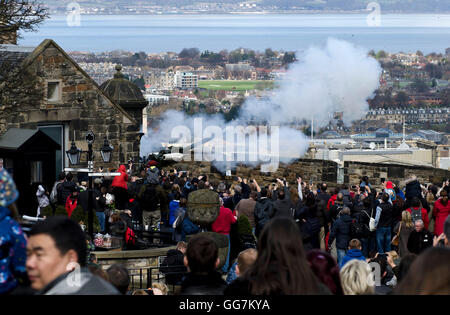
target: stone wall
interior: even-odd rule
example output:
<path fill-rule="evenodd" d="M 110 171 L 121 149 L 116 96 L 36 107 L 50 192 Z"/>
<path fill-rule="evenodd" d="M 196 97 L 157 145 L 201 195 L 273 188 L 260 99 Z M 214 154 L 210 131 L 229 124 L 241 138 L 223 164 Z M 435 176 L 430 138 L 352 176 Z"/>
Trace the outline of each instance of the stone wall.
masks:
<path fill-rule="evenodd" d="M 103 251 L 91 252 L 96 255 L 97 263 L 106 271 L 112 264 L 122 264 L 129 270 L 130 276 L 134 276 L 135 289 L 139 286 L 140 274 L 140 269 L 142 269 L 142 282 L 144 286 L 147 282 L 147 268 L 155 268 L 159 266 L 159 257 L 165 256 L 168 250 L 177 248 L 174 245 L 173 247 L 159 248 L 143 250 L 127 251 Z M 152 280 L 156 282 L 158 270 L 152 270 Z"/>
<path fill-rule="evenodd" d="M 375 187 L 381 187 L 381 179 L 384 178 L 387 180 L 395 182 L 403 186 L 402 182 L 409 178 L 411 175 L 415 175 L 422 184 L 433 183 L 440 186 L 444 180 L 450 178 L 450 171 L 437 168 L 414 166 L 407 166 L 391 164 L 363 163 L 359 162 L 344 162 L 344 182 L 353 185 L 358 185 L 361 177 L 365 175 L 369 177 L 371 184 L 375 185 Z"/>

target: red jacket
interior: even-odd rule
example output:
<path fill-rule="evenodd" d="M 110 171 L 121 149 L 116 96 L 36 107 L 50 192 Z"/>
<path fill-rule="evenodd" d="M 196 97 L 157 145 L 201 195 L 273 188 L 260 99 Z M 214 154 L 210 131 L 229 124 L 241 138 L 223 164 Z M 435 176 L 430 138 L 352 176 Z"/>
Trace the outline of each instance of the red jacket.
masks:
<path fill-rule="evenodd" d="M 128 189 L 127 183 L 128 179 L 128 174 L 127 174 L 125 165 L 120 165 L 119 169 L 117 170 L 122 174 L 119 176 L 115 176 L 111 185 L 113 187 L 118 187 L 126 189 Z"/>
<path fill-rule="evenodd" d="M 424 222 L 424 226 L 428 231 L 429 223 L 429 219 L 428 214 L 425 208 L 422 208 L 421 212 L 422 216 L 422 221 Z M 412 212 L 411 208 L 415 210 L 419 210 L 419 207 L 412 207 L 407 209 L 407 210 L 409 213 L 413 213 Z"/>
<path fill-rule="evenodd" d="M 233 224 L 237 221 L 236 218 L 231 210 L 222 206 L 221 206 L 220 210 L 219 215 L 216 220 L 212 225 L 212 231 L 218 233 L 226 235 L 229 235 L 231 227 L 231 224 Z"/>
<path fill-rule="evenodd" d="M 442 202 L 442 200 L 440 197 L 434 204 L 433 217 L 435 217 L 435 235 L 438 236 L 442 234 L 443 232 L 444 227 L 444 223 L 446 219 L 450 213 L 450 201 L 447 201 L 447 203 L 445 206 Z"/>

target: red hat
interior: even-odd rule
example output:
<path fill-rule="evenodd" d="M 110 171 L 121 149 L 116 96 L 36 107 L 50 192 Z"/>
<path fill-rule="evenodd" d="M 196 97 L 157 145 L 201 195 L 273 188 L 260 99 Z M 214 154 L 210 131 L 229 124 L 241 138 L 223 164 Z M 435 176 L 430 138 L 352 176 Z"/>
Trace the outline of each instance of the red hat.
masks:
<path fill-rule="evenodd" d="M 386 188 L 389 189 L 393 189 L 393 185 L 391 181 L 387 181 L 386 184 Z"/>
<path fill-rule="evenodd" d="M 158 164 L 156 161 L 152 160 L 153 161 L 149 161 L 147 165 L 149 167 L 153 166 L 157 166 Z"/>

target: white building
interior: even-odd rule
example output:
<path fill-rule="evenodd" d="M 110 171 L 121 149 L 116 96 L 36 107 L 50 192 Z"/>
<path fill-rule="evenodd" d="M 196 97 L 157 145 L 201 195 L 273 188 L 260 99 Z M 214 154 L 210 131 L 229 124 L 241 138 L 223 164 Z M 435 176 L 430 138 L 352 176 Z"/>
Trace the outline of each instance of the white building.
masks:
<path fill-rule="evenodd" d="M 177 88 L 188 89 L 197 88 L 198 86 L 198 75 L 196 75 L 191 72 L 183 72 L 177 71 L 174 78 L 175 85 Z"/>

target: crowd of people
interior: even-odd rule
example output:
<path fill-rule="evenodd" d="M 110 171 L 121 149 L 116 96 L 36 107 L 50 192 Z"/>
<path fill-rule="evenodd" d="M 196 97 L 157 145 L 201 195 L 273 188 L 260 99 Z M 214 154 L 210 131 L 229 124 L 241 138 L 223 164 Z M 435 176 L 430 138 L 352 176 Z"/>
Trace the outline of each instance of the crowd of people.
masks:
<path fill-rule="evenodd" d="M 80 206 L 87 212 L 89 189 L 93 192 L 93 205 L 102 231 L 125 239 L 127 230 L 135 228 L 156 229 L 163 227 L 172 231 L 176 249 L 170 250 L 161 267 L 161 272 L 166 273 L 166 284 L 180 285 L 182 295 L 289 295 L 304 294 L 347 295 L 374 294 L 450 294 L 450 224 L 449 181 L 444 182 L 440 187 L 430 184 L 424 187 L 414 175 L 401 184 L 383 180 L 382 189 L 375 189 L 367 176 L 361 178 L 359 185 L 339 185 L 330 189 L 326 183 L 308 184 L 299 176 L 294 184 L 281 177 L 261 187 L 256 180 L 237 177 L 230 182 L 211 179 L 207 176 L 174 169 L 160 170 L 156 161 L 151 161 L 135 175 L 122 164 L 118 170 L 120 177 L 95 179 L 93 187 L 87 187 L 87 183 L 75 182 L 72 174 L 61 174 L 50 191 L 40 186 L 36 194 L 39 206 L 37 215 L 46 218 L 31 229 L 26 238 L 17 222 L 17 209 L 14 205 L 18 194 L 13 181 L 4 169 L 0 174 L 0 229 L 2 253 L 7 253 L 0 261 L 0 293 L 67 294 L 168 294 L 167 286 L 157 283 L 147 290 L 129 291 L 129 276 L 125 267 L 112 265 L 106 273 L 96 265 L 88 248 L 89 241 L 79 222 L 70 219 L 75 207 Z M 217 192 L 220 202 L 220 210 L 214 222 L 206 228 L 198 225 L 189 216 L 187 209 L 189 194 L 204 189 Z M 220 260 L 218 243 L 204 231 L 216 232 L 227 237 L 228 244 L 225 262 Z M 46 216 L 42 209 L 51 207 L 54 215 L 58 206 L 65 208 L 67 216 Z M 73 272 L 78 272 L 79 285 L 69 286 Z"/>

